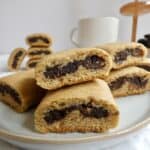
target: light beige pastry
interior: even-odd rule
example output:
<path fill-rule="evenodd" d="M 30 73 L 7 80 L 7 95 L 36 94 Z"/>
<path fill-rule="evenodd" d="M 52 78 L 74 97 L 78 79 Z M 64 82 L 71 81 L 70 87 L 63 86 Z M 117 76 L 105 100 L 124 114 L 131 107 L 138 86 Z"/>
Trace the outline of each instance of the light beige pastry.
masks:
<path fill-rule="evenodd" d="M 147 58 L 143 59 L 143 60 L 138 62 L 136 66 L 144 69 L 150 72 L 150 58 Z"/>
<path fill-rule="evenodd" d="M 47 47 L 52 45 L 52 39 L 48 34 L 42 33 L 33 33 L 35 34 L 30 34 L 30 35 L 26 37 L 26 43 L 30 46 L 34 46 L 32 47 L 37 46 L 44 46 L 45 47 L 46 46 Z"/>
<path fill-rule="evenodd" d="M 23 61 L 24 57 L 25 59 L 26 54 L 26 50 L 23 48 L 17 48 L 13 50 L 9 57 L 8 62 L 8 69 L 11 71 L 15 71 L 20 69 L 20 66 Z"/>
<path fill-rule="evenodd" d="M 11 107 L 16 111 L 18 112 L 22 112 L 27 111 L 30 107 L 38 104 L 44 95 L 45 94 L 45 90 L 44 90 L 38 86 L 37 87 L 34 74 L 34 70 L 30 69 L 32 70 L 26 71 L 22 71 L 3 77 L 0 78 L 0 100 L 5 103 L 9 105 Z"/>
<path fill-rule="evenodd" d="M 27 69 L 35 68 L 36 66 L 41 60 L 40 58 L 31 58 L 27 61 L 26 66 Z"/>
<path fill-rule="evenodd" d="M 139 43 L 109 43 L 107 44 L 98 46 L 96 47 L 101 48 L 105 50 L 111 55 L 113 63 L 113 68 L 116 69 L 117 69 L 128 66 L 135 65 L 145 57 L 147 56 L 147 51 L 146 47 L 143 47 L 145 46 Z"/>
<path fill-rule="evenodd" d="M 143 69 L 136 67 L 126 67 L 128 68 L 119 69 L 121 70 L 112 71 L 108 77 L 107 76 L 106 80 L 113 94 L 113 96 L 117 97 L 131 95 L 143 93 L 149 90 L 150 90 L 150 72 L 147 71 Z"/>
<path fill-rule="evenodd" d="M 55 89 L 68 85 L 70 85 L 92 80 L 96 78 L 102 78 L 108 75 L 112 65 L 111 59 L 108 53 L 100 49 L 96 48 L 79 48 L 81 49 L 76 49 L 65 51 L 55 54 L 44 57 L 38 64 L 35 69 L 35 73 L 37 82 L 38 85 L 46 89 L 52 90 Z"/>
<path fill-rule="evenodd" d="M 33 59 L 42 58 L 44 56 L 48 55 L 52 53 L 52 49 L 47 47 L 32 47 L 28 49 L 27 54 L 30 58 L 35 58 Z"/>
<path fill-rule="evenodd" d="M 35 129 L 41 133 L 56 132 L 103 132 L 108 130 L 117 126 L 119 118 L 119 111 L 117 105 L 116 105 L 110 90 L 106 82 L 98 79 L 93 81 L 75 85 L 63 88 L 56 91 L 51 92 L 49 91 L 40 104 L 36 110 L 34 115 Z"/>

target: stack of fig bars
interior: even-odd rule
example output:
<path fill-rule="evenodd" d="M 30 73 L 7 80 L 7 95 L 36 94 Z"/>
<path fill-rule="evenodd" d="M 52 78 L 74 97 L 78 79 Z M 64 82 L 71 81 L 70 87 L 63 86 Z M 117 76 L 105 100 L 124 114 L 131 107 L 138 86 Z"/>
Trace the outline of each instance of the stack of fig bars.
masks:
<path fill-rule="evenodd" d="M 26 112 L 31 106 L 35 106 L 34 119 L 35 130 L 41 133 L 56 132 L 104 132 L 116 127 L 119 121 L 119 110 L 114 97 L 125 96 L 143 93 L 150 90 L 150 59 L 146 58 L 147 54 L 147 50 L 145 46 L 139 43 L 112 43 L 110 44 L 101 45 L 94 48 L 81 48 L 68 50 L 52 54 L 42 58 L 36 66 L 35 69 L 31 69 L 7 76 L 0 79 L 0 98 L 12 108 L 18 112 Z M 28 54 L 31 60 L 44 56 L 47 52 L 52 53 L 48 48 L 51 44 L 51 39 L 43 34 L 36 34 L 27 37 L 27 42 L 30 46 Z"/>
<path fill-rule="evenodd" d="M 52 45 L 52 41 L 51 36 L 50 38 L 47 34 L 41 33 L 34 33 L 36 34 L 32 34 L 28 36 L 27 35 L 26 42 L 29 46 L 29 50 L 28 48 L 27 54 L 29 58 L 29 59 L 26 64 L 26 68 L 34 68 L 36 65 L 43 57 L 52 53 L 52 49 L 49 47 Z"/>
<path fill-rule="evenodd" d="M 11 53 L 8 59 L 8 69 L 11 71 L 17 71 L 22 69 L 22 64 L 27 55 L 29 59 L 28 60 L 26 63 L 26 69 L 34 68 L 37 64 L 44 56 L 49 55 L 52 53 L 52 49 L 51 48 L 52 44 L 52 40 L 50 36 L 44 33 L 35 33 L 26 37 L 26 42 L 29 46 L 28 50 L 25 49 L 21 47 L 15 48 Z"/>

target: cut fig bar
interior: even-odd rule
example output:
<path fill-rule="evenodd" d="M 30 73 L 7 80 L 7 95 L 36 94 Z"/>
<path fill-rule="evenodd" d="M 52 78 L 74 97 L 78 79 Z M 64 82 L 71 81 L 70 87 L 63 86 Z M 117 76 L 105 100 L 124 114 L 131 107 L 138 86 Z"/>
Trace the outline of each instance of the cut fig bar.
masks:
<path fill-rule="evenodd" d="M 26 64 L 26 68 L 31 69 L 31 68 L 35 68 L 36 66 L 40 61 L 40 59 L 35 58 L 37 59 L 32 59 L 32 58 L 28 60 Z"/>
<path fill-rule="evenodd" d="M 4 102 L 5 103 L 12 107 L 12 108 L 18 112 L 23 112 L 28 110 L 31 106 L 36 105 L 40 102 L 41 98 L 44 96 L 45 92 L 46 91 L 36 85 L 36 82 L 34 76 L 34 72 L 32 69 L 28 71 L 21 71 L 17 73 L 7 76 L 0 78 L 0 101 Z"/>
<path fill-rule="evenodd" d="M 138 63 L 136 66 L 144 69 L 150 72 L 150 58 L 146 58 L 141 61 L 139 62 Z"/>
<path fill-rule="evenodd" d="M 50 36 L 44 33 L 36 33 L 32 34 L 28 36 L 27 35 L 26 42 L 29 46 L 34 46 L 32 47 L 36 46 L 34 47 L 39 46 L 47 46 L 45 47 L 53 45 L 52 44 L 52 40 Z"/>
<path fill-rule="evenodd" d="M 27 55 L 31 58 L 42 58 L 44 56 L 48 55 L 52 53 L 52 50 L 50 48 L 44 47 L 32 47 L 28 49 Z"/>
<path fill-rule="evenodd" d="M 35 69 L 37 84 L 42 87 L 46 89 L 52 90 L 55 89 L 62 87 L 66 85 L 70 85 L 83 82 L 92 80 L 96 78 L 103 78 L 108 75 L 112 65 L 111 59 L 108 53 L 100 49 L 94 48 L 84 48 L 80 49 L 76 49 L 58 53 L 44 57 L 38 64 Z"/>
<path fill-rule="evenodd" d="M 112 92 L 115 97 L 131 95 L 143 93 L 149 90 L 150 90 L 150 72 L 147 71 L 143 69 L 136 67 L 128 67 L 120 70 L 112 71 L 109 76 L 106 80 Z"/>
<path fill-rule="evenodd" d="M 16 48 L 16 50 L 15 48 L 9 57 L 8 62 L 8 67 L 10 71 L 14 71 L 18 70 L 23 60 L 26 55 L 26 50 L 23 48 Z"/>
<path fill-rule="evenodd" d="M 135 65 L 145 57 L 146 57 L 147 53 L 147 50 L 145 46 L 144 48 L 144 45 L 137 43 L 112 43 L 104 45 L 96 46 L 105 50 L 111 55 L 113 63 L 113 68 L 116 69 L 117 69 L 128 66 Z"/>
<path fill-rule="evenodd" d="M 34 115 L 35 129 L 41 133 L 54 132 L 103 132 L 108 130 L 117 126 L 119 117 L 119 111 L 117 105 L 116 105 L 110 90 L 106 82 L 102 80 L 97 79 L 97 80 L 71 86 L 51 92 L 48 92 L 36 110 Z"/>

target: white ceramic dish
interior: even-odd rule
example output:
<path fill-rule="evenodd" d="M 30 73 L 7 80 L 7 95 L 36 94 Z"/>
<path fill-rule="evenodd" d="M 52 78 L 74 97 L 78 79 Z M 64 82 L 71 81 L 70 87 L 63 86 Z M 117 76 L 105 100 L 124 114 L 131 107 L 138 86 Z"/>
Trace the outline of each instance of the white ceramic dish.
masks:
<path fill-rule="evenodd" d="M 94 148 L 99 149 L 110 146 L 119 142 L 130 136 L 134 135 L 136 133 L 141 129 L 150 123 L 150 92 L 140 95 L 130 96 L 123 98 L 117 99 L 117 104 L 119 105 L 120 113 L 120 122 L 119 126 L 115 129 L 103 134 L 89 133 L 78 133 L 56 134 L 52 133 L 46 134 L 41 134 L 37 133 L 34 129 L 33 122 L 33 114 L 34 110 L 23 114 L 19 114 L 15 112 L 7 106 L 0 102 L 0 138 L 6 141 L 21 147 L 25 148 L 29 148 L 35 150 L 50 150 L 57 149 L 66 150 L 70 149 L 74 150 L 76 149 L 81 150 L 79 149 L 85 150 L 83 149 L 89 150 Z M 4 76 L 9 73 L 2 73 L 0 76 Z"/>

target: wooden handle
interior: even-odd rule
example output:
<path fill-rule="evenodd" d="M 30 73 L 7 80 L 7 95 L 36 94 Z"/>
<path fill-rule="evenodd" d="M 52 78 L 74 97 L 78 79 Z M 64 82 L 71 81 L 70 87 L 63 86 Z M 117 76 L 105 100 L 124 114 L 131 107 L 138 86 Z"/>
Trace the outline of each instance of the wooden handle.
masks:
<path fill-rule="evenodd" d="M 136 38 L 137 28 L 138 16 L 136 14 L 134 17 L 133 15 L 132 28 L 132 34 L 131 41 L 134 42 L 136 41 Z"/>

